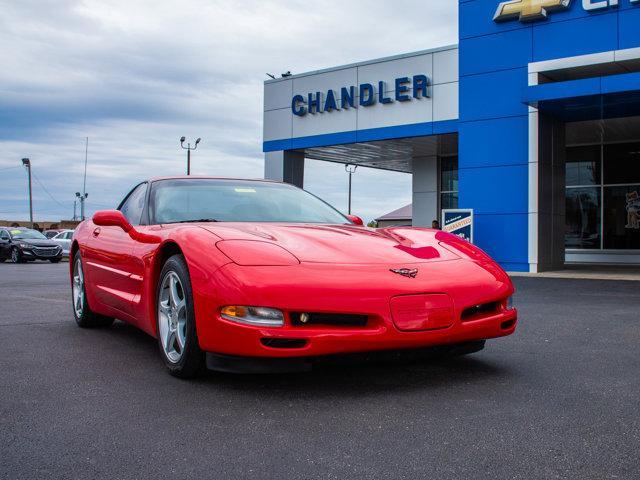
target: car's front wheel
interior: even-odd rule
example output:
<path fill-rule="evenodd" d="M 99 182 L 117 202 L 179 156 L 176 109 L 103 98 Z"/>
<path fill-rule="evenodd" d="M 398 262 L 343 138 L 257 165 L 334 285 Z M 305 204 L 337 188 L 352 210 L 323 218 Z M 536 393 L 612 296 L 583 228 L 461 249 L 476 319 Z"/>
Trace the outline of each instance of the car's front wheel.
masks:
<path fill-rule="evenodd" d="M 72 288 L 72 297 L 74 317 L 78 325 L 84 328 L 103 327 L 111 325 L 115 319 L 97 314 L 90 309 L 87 301 L 84 272 L 80 253 L 79 251 L 74 254 L 73 261 Z"/>
<path fill-rule="evenodd" d="M 182 378 L 190 378 L 196 376 L 204 369 L 205 361 L 205 356 L 199 345 L 196 329 L 192 289 L 188 269 L 183 255 L 174 255 L 166 261 L 160 275 L 157 291 L 157 329 L 158 343 L 163 360 L 172 375 Z"/>
<path fill-rule="evenodd" d="M 25 262 L 20 251 L 17 247 L 13 247 L 11 251 L 11 259 L 12 263 L 23 263 Z"/>

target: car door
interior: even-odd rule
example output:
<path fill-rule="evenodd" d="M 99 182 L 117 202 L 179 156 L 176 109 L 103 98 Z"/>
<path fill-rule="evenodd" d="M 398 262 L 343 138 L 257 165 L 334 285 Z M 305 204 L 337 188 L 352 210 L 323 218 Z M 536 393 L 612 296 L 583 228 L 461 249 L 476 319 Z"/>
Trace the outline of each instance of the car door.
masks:
<path fill-rule="evenodd" d="M 61 245 L 65 254 L 68 254 L 70 250 L 71 244 L 71 240 L 73 235 L 73 231 L 67 231 L 62 234 L 61 243 Z"/>
<path fill-rule="evenodd" d="M 118 226 L 93 226 L 93 230 L 90 234 L 82 253 L 88 280 L 96 299 L 105 306 L 112 308 L 130 317 L 133 313 L 132 304 L 135 292 L 139 291 L 139 281 L 138 276 L 133 274 L 134 265 L 132 255 L 135 241 Z M 146 196 L 147 182 L 137 185 L 124 200 L 119 209 L 132 225 L 139 225 Z"/>
<path fill-rule="evenodd" d="M 66 240 L 67 236 L 67 232 L 61 232 L 59 233 L 50 239 L 64 250 L 62 251 L 67 251 L 67 242 Z"/>
<path fill-rule="evenodd" d="M 10 241 L 10 237 L 9 233 L 5 230 L 0 230 L 0 258 L 4 259 L 9 258 L 11 246 Z"/>

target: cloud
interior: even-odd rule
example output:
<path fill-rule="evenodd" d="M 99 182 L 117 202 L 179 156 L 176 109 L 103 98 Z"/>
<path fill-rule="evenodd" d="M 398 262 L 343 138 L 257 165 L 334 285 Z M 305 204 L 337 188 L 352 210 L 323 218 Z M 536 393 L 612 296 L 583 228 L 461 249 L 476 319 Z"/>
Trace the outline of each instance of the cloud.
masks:
<path fill-rule="evenodd" d="M 457 42 L 457 3 L 450 0 L 412 1 L 286 1 L 136 0 L 24 0 L 20 2 L 3 1 L 0 22 L 0 138 L 0 218 L 26 218 L 25 175 L 19 167 L 21 157 L 31 157 L 34 171 L 56 202 L 37 184 L 33 184 L 37 219 L 55 219 L 72 214 L 74 192 L 82 188 L 85 137 L 89 136 L 88 207 L 90 211 L 115 204 L 139 180 L 153 175 L 183 173 L 186 159 L 176 140 L 182 135 L 204 138 L 193 157 L 194 173 L 233 176 L 261 177 L 263 173 L 262 134 L 262 91 L 265 71 L 276 74 L 289 70 L 295 73 Z M 410 202 L 410 176 L 361 168 L 354 178 L 354 212 L 372 218 Z M 346 209 L 346 175 L 342 166 L 307 160 L 306 187 L 342 209 Z"/>

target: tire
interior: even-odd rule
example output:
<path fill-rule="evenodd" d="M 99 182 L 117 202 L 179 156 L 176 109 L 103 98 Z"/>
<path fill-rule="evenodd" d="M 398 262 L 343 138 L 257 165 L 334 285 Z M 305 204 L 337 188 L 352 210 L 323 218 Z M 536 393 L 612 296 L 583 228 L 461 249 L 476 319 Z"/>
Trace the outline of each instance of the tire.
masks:
<path fill-rule="evenodd" d="M 25 263 L 25 261 L 21 253 L 18 248 L 14 247 L 13 247 L 11 251 L 11 259 L 12 263 Z"/>
<path fill-rule="evenodd" d="M 97 314 L 90 309 L 87 301 L 81 255 L 78 250 L 73 257 L 72 284 L 72 307 L 75 320 L 78 326 L 82 328 L 88 328 L 105 327 L 110 326 L 115 319 Z"/>
<path fill-rule="evenodd" d="M 56 264 L 54 263 L 58 263 L 62 260 L 59 258 L 55 259 L 49 259 L 50 262 Z"/>
<path fill-rule="evenodd" d="M 160 274 L 156 292 L 157 341 L 164 364 L 173 376 L 186 379 L 195 377 L 203 371 L 205 366 L 205 354 L 200 348 L 197 336 L 192 289 L 187 265 L 183 255 L 173 255 L 165 263 Z"/>

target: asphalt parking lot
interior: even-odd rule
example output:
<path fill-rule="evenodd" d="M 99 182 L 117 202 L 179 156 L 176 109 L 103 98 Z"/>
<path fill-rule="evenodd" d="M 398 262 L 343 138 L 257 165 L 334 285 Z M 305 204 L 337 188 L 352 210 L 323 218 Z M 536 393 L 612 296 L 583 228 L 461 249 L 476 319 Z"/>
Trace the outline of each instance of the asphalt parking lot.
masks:
<path fill-rule="evenodd" d="M 0 264 L 1 317 L 0 394 L 0 479 L 130 479 L 154 478 L 419 479 L 640 479 L 640 290 L 637 282 L 517 278 L 516 304 L 520 311 L 520 328 L 514 336 L 490 342 L 483 352 L 457 359 L 366 365 L 345 365 L 302 374 L 267 376 L 239 376 L 212 373 L 196 381 L 183 381 L 170 377 L 163 368 L 153 339 L 119 321 L 110 329 L 84 330 L 76 327 L 71 314 L 66 263 L 55 265 L 42 263 L 22 265 Z"/>

